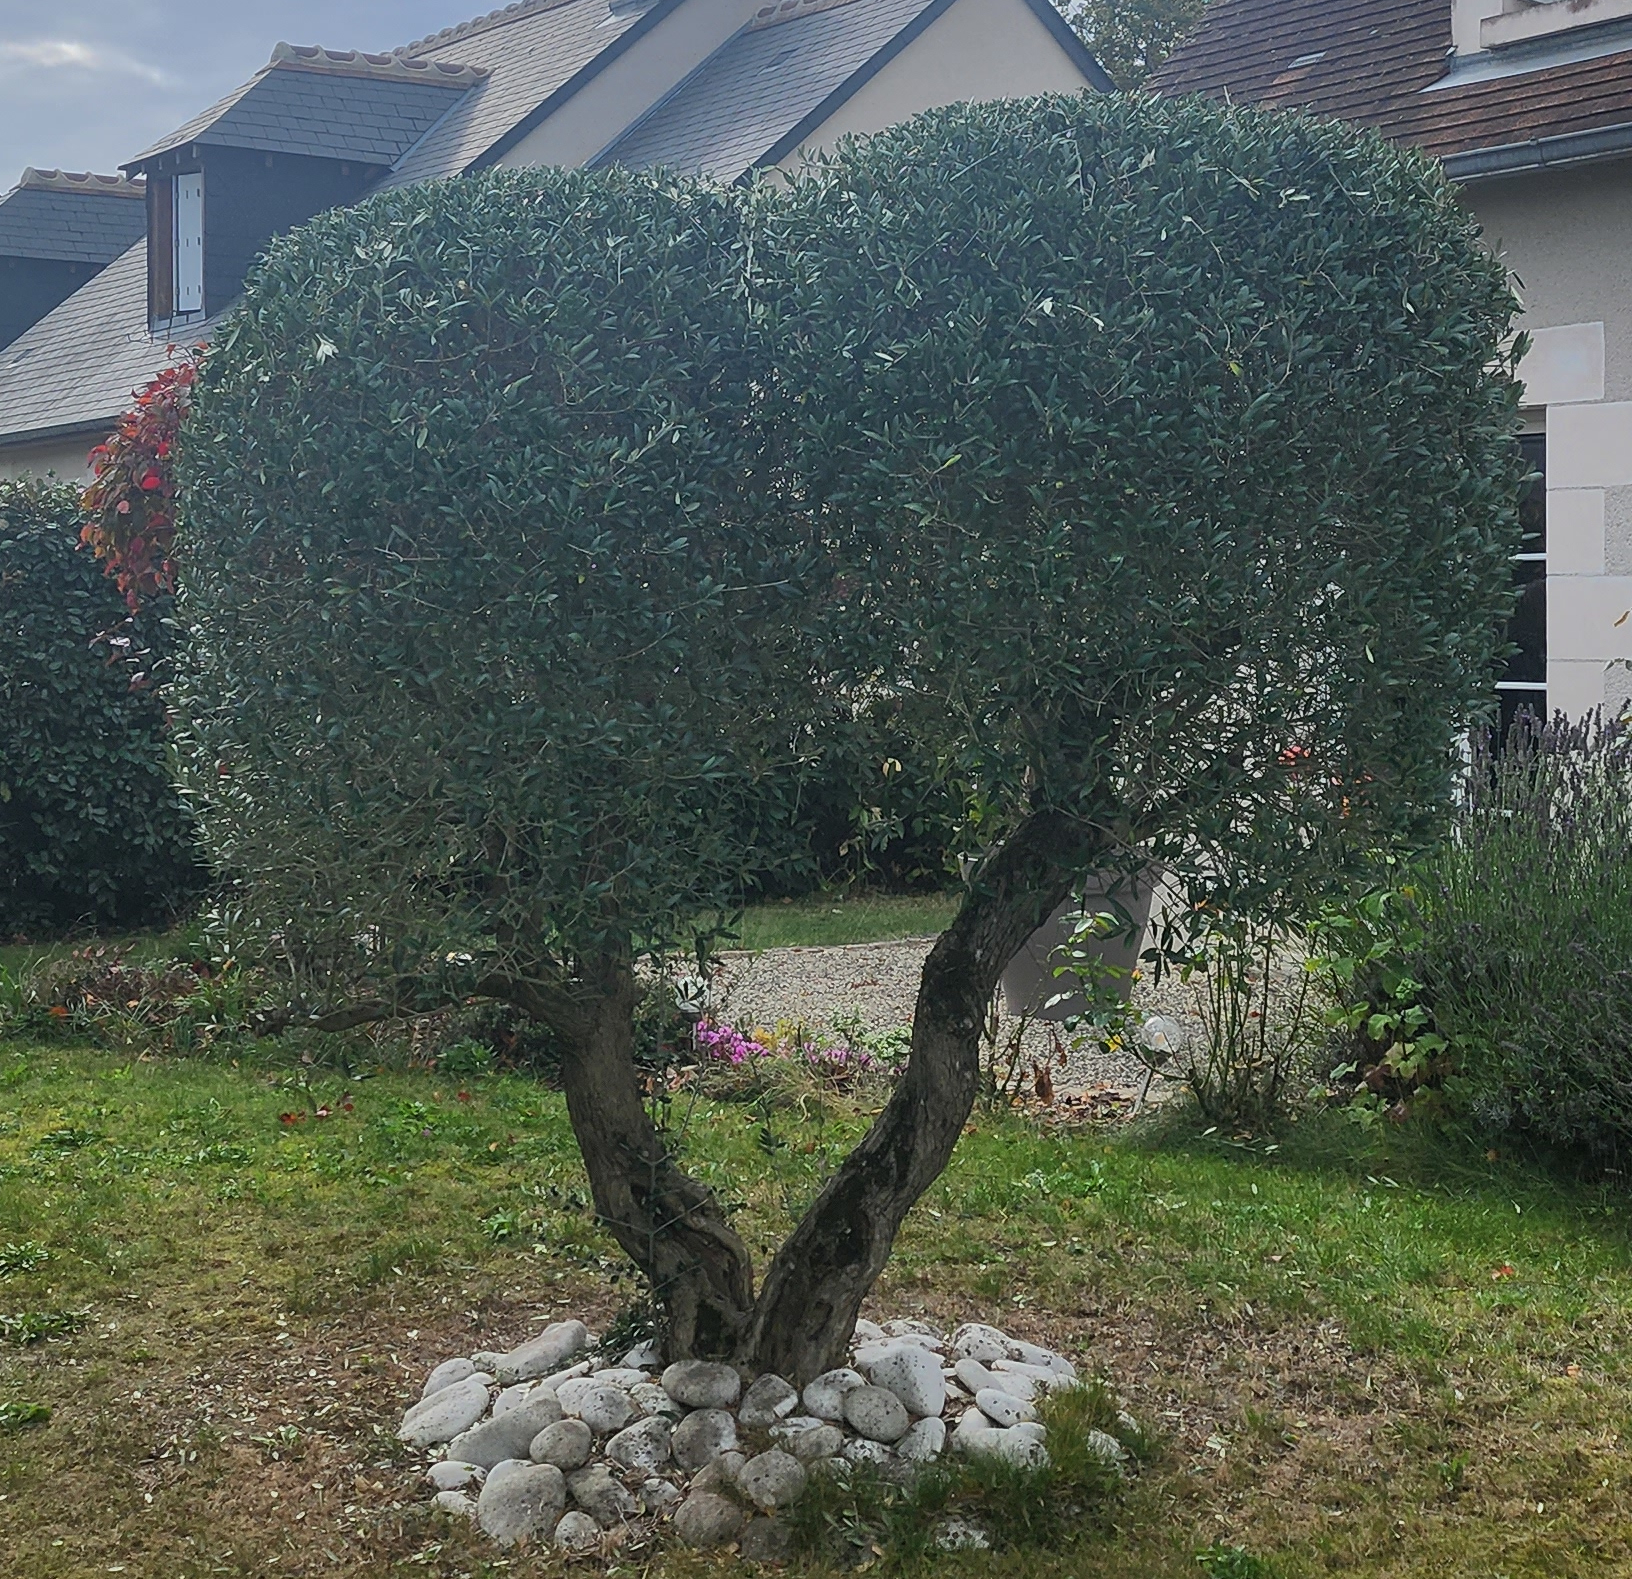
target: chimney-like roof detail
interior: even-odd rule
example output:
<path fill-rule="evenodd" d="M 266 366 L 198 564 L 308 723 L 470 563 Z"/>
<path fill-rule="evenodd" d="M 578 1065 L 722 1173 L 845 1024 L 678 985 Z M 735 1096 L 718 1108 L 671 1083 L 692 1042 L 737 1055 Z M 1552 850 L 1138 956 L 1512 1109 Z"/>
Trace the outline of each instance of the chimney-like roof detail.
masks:
<path fill-rule="evenodd" d="M 17 190 L 72 193 L 76 195 L 101 196 L 129 200 L 142 200 L 145 195 L 145 184 L 139 179 L 130 179 L 120 175 L 71 172 L 56 169 L 46 170 L 28 167 L 22 173 Z"/>

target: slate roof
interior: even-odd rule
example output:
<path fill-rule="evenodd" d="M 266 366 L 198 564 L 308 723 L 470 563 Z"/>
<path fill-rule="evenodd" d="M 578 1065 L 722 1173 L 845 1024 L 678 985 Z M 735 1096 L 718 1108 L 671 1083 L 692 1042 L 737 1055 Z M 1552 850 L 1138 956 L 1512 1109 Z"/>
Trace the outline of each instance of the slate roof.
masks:
<path fill-rule="evenodd" d="M 483 162 L 490 162 L 507 137 L 513 137 L 535 110 L 638 25 L 674 8 L 672 3 L 643 8 L 637 5 L 610 7 L 607 0 L 524 0 L 520 3 L 408 45 L 402 52 L 414 58 L 432 54 L 448 56 L 490 72 L 485 81 L 471 91 L 398 165 L 381 186 L 395 187 L 465 172 Z"/>
<path fill-rule="evenodd" d="M 0 352 L 0 406 L 7 443 L 91 427 L 129 408 L 134 390 L 150 381 L 165 362 L 165 350 L 146 333 L 146 248 L 145 237 Z"/>
<path fill-rule="evenodd" d="M 814 130 L 820 108 L 858 73 L 882 63 L 879 57 L 917 21 L 943 8 L 933 0 L 808 0 L 793 10 L 774 5 L 728 41 L 594 160 L 594 164 L 656 168 L 732 181 L 762 163 L 773 163 L 798 145 L 798 134 Z"/>
<path fill-rule="evenodd" d="M 433 62 L 419 62 L 417 68 L 387 56 L 344 55 L 280 44 L 270 64 L 244 85 L 123 166 L 137 170 L 166 152 L 196 142 L 278 153 L 333 158 L 389 168 L 486 74 L 464 67 L 440 68 Z"/>
<path fill-rule="evenodd" d="M 1632 40 L 1616 52 L 1462 84 L 1447 76 L 1451 37 L 1451 0 L 1216 0 L 1190 37 L 1149 80 L 1151 89 L 1169 95 L 1194 93 L 1272 108 L 1297 108 L 1366 126 L 1443 158 L 1632 123 Z"/>
<path fill-rule="evenodd" d="M 105 267 L 145 234 L 146 220 L 142 186 L 109 177 L 77 176 L 26 169 L 18 186 L 0 198 L 0 256 L 56 260 Z"/>

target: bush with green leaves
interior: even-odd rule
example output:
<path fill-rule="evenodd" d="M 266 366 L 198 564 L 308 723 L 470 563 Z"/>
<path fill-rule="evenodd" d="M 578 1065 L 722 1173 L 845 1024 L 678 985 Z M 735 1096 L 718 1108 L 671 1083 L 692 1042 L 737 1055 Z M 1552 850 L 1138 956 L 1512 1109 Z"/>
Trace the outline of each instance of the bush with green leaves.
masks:
<path fill-rule="evenodd" d="M 565 1092 L 601 1218 L 654 1285 L 672 1353 L 715 1352 L 801 1380 L 836 1363 L 906 1213 L 944 1168 L 978 1091 L 980 1024 L 1000 971 L 1088 869 L 1157 860 L 1231 896 L 1297 894 L 1363 849 L 1421 834 L 1449 794 L 1457 737 L 1488 692 L 1509 604 L 1518 483 L 1507 280 L 1431 163 L 1341 128 L 1199 106 L 1064 98 L 940 110 L 841 152 L 802 180 L 738 191 L 617 172 L 505 172 L 384 196 L 277 242 L 207 363 L 183 447 L 183 606 L 191 632 L 181 731 L 212 849 L 237 882 L 226 919 L 303 983 L 292 1016 L 338 1026 L 472 995 L 505 1000 L 558 1035 Z M 857 722 L 882 698 L 955 761 L 988 847 L 958 916 L 925 963 L 907 1067 L 883 1112 L 755 1285 L 747 1251 L 712 1194 L 683 1173 L 645 1109 L 632 1049 L 642 963 L 708 947 L 748 874 L 782 859 L 788 810 L 866 735 Z"/>
<path fill-rule="evenodd" d="M 36 481 L 0 479 L 0 933 L 100 924 L 127 925 L 162 917 L 188 893 L 198 878 L 192 830 L 166 762 L 164 710 L 155 683 L 170 645 L 163 606 L 134 619 L 93 555 L 79 540 L 82 519 L 76 489 Z"/>
<path fill-rule="evenodd" d="M 1523 714 L 1499 749 L 1481 748 L 1471 762 L 1451 838 L 1355 908 L 1329 916 L 1323 929 L 1327 971 L 1336 976 L 1350 1056 L 1341 1073 L 1357 1086 L 1357 1113 L 1450 1114 L 1486 1141 L 1522 1136 L 1592 1166 L 1622 1162 L 1632 1151 L 1632 723 L 1599 719 L 1538 721 Z"/>

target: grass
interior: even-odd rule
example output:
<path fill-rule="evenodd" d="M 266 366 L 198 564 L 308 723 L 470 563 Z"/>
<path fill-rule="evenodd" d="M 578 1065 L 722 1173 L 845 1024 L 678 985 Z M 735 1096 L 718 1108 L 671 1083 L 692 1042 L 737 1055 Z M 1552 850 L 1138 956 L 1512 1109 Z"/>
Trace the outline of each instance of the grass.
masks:
<path fill-rule="evenodd" d="M 1328 1574 L 1383 1579 L 1578 1579 L 1632 1571 L 1632 1465 L 1620 1444 L 1632 1421 L 1632 1243 L 1623 1191 L 1564 1186 L 1515 1162 L 1459 1159 L 1400 1131 L 1372 1140 L 1342 1125 L 1305 1128 L 1271 1150 L 1170 1127 L 1114 1134 L 977 1114 L 950 1170 L 914 1215 L 868 1313 L 997 1320 L 1018 1334 L 1064 1347 L 1105 1379 L 1162 1441 L 1158 1456 L 1098 1523 L 1071 1522 L 1040 1549 L 936 1556 L 905 1571 L 964 1579 L 1291 1579 Z M 593 1217 L 559 1097 L 522 1078 L 383 1069 L 360 1080 L 263 1052 L 230 1061 L 135 1060 L 82 1045 L 0 1045 L 0 1319 L 0 1466 L 0 1575 L 47 1579 L 115 1572 L 137 1575 L 553 1575 L 553 1558 L 500 1555 L 434 1513 L 391 1429 L 432 1363 L 507 1341 L 568 1312 L 605 1324 L 634 1291 Z M 683 1117 L 687 1163 L 719 1189 L 761 1260 L 867 1118 L 845 1103 L 698 1107 Z M 721 1558 L 625 1554 L 618 1571 L 684 1579 L 730 1572 Z"/>
<path fill-rule="evenodd" d="M 956 893 L 908 896 L 858 892 L 850 894 L 835 893 L 752 907 L 743 917 L 738 947 L 752 951 L 783 947 L 837 946 L 931 936 L 943 931 L 955 915 L 960 901 Z"/>

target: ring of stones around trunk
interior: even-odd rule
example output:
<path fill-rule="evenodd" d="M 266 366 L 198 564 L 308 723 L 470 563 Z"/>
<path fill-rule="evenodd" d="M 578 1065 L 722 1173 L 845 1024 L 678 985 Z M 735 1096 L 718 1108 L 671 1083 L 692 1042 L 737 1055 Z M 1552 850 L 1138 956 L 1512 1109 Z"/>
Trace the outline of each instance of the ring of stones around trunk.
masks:
<path fill-rule="evenodd" d="M 844 1399 L 844 1417 L 847 1423 L 864 1438 L 886 1444 L 893 1443 L 905 1435 L 911 1423 L 907 1408 L 894 1393 L 878 1386 L 864 1386 L 848 1390 Z"/>
<path fill-rule="evenodd" d="M 983 1366 L 989 1366 L 997 1361 L 1014 1357 L 1015 1345 L 998 1329 L 982 1323 L 968 1323 L 958 1328 L 951 1336 L 950 1351 L 954 1361 L 969 1359 Z"/>
<path fill-rule="evenodd" d="M 801 1399 L 807 1415 L 823 1420 L 836 1422 L 844 1420 L 844 1400 L 848 1392 L 866 1385 L 866 1379 L 857 1370 L 841 1367 L 821 1374 L 806 1385 Z"/>
<path fill-rule="evenodd" d="M 723 1363 L 695 1360 L 683 1360 L 670 1365 L 662 1374 L 661 1385 L 674 1401 L 690 1409 L 728 1409 L 736 1405 L 742 1393 L 742 1378 L 734 1368 Z"/>
<path fill-rule="evenodd" d="M 660 1415 L 675 1421 L 679 1420 L 685 1413 L 684 1407 L 677 1403 L 658 1383 L 647 1381 L 631 1387 L 629 1391 L 630 1400 L 647 1416 Z"/>
<path fill-rule="evenodd" d="M 591 1458 L 594 1445 L 593 1434 L 583 1420 L 569 1419 L 547 1426 L 534 1437 L 529 1446 L 529 1457 L 535 1462 L 552 1464 L 564 1471 L 579 1469 Z"/>
<path fill-rule="evenodd" d="M 736 1503 L 717 1493 L 704 1491 L 691 1493 L 676 1510 L 673 1523 L 676 1536 L 687 1546 L 703 1549 L 725 1545 L 738 1536 L 746 1521 L 745 1513 Z"/>
<path fill-rule="evenodd" d="M 536 1337 L 508 1352 L 497 1356 L 494 1373 L 501 1384 L 507 1386 L 524 1381 L 547 1376 L 558 1370 L 590 1345 L 588 1330 L 581 1321 L 570 1320 L 552 1324 Z"/>
<path fill-rule="evenodd" d="M 767 1372 L 756 1379 L 743 1396 L 738 1411 L 739 1422 L 745 1427 L 751 1429 L 766 1429 L 790 1414 L 799 1402 L 799 1391 L 778 1374 Z"/>
<path fill-rule="evenodd" d="M 555 1547 L 570 1552 L 584 1552 L 598 1548 L 602 1540 L 602 1528 L 590 1514 L 575 1510 L 563 1515 L 555 1530 L 553 1539 Z"/>
<path fill-rule="evenodd" d="M 481 1423 L 453 1440 L 447 1450 L 446 1457 L 464 1462 L 477 1464 L 489 1470 L 504 1460 L 525 1460 L 529 1458 L 531 1445 L 542 1431 L 562 1420 L 562 1409 L 554 1394 L 542 1392 L 518 1407 Z"/>
<path fill-rule="evenodd" d="M 566 1485 L 558 1467 L 509 1460 L 491 1470 L 477 1503 L 476 1516 L 481 1529 L 499 1544 L 508 1546 L 554 1530 L 566 1506 Z"/>
<path fill-rule="evenodd" d="M 562 1383 L 556 1393 L 561 1411 L 566 1415 L 579 1418 L 598 1435 L 607 1435 L 620 1431 L 637 1417 L 638 1410 L 624 1389 L 591 1376 Z"/>
<path fill-rule="evenodd" d="M 737 1474 L 737 1485 L 744 1495 L 764 1512 L 772 1512 L 792 1506 L 804 1492 L 807 1480 L 806 1471 L 798 1459 L 783 1450 L 772 1449 L 748 1460 Z"/>
<path fill-rule="evenodd" d="M 489 1376 L 477 1371 L 461 1381 L 440 1389 L 407 1411 L 399 1428 L 398 1436 L 408 1447 L 436 1447 L 450 1441 L 476 1424 L 487 1410 Z"/>
<path fill-rule="evenodd" d="M 736 1490 L 737 1478 L 746 1462 L 745 1454 L 733 1450 L 722 1454 L 707 1465 L 692 1478 L 689 1489 L 694 1492 L 708 1491 L 728 1495 Z"/>
<path fill-rule="evenodd" d="M 702 1469 L 723 1453 L 735 1450 L 738 1442 L 735 1418 L 724 1409 L 702 1408 L 687 1416 L 674 1431 L 671 1438 L 671 1451 L 675 1461 L 682 1470 L 693 1472 Z"/>

